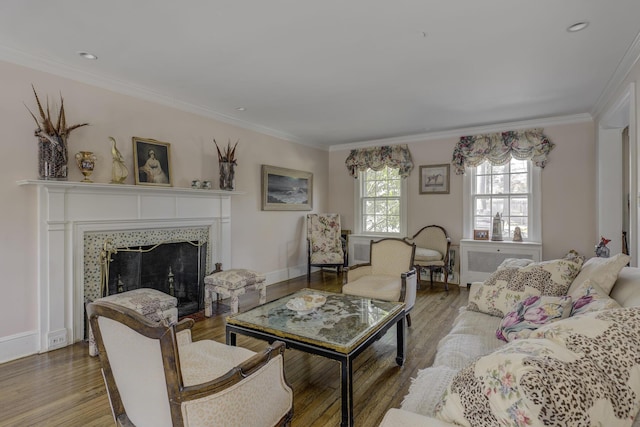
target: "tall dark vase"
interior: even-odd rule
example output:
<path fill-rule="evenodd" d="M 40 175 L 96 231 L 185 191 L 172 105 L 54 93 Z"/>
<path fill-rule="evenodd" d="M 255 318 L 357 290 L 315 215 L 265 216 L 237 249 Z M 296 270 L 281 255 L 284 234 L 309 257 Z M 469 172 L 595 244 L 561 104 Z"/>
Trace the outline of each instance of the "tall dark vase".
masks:
<path fill-rule="evenodd" d="M 38 135 L 38 178 L 42 180 L 68 180 L 68 161 L 67 144 L 65 138 L 54 136 L 42 136 Z"/>
<path fill-rule="evenodd" d="M 220 174 L 220 190 L 234 190 L 235 184 L 235 162 L 224 162 L 219 162 Z"/>

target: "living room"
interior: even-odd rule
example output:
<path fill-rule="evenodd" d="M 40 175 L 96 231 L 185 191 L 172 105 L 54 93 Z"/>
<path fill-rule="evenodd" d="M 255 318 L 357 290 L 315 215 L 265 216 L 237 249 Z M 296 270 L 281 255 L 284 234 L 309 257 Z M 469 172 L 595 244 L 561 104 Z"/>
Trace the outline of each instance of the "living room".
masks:
<path fill-rule="evenodd" d="M 258 126 L 245 126 L 242 121 L 224 121 L 170 96 L 155 94 L 132 85 L 127 86 L 116 80 L 106 81 L 31 54 L 25 55 L 4 49 L 0 64 L 2 97 L 0 103 L 5 134 L 3 146 L 8 149 L 4 156 L 0 193 L 5 201 L 1 229 L 0 269 L 3 273 L 1 309 L 5 321 L 0 324 L 0 363 L 46 350 L 43 340 L 48 332 L 72 329 L 73 319 L 63 318 L 59 324 L 44 324 L 39 312 L 41 305 L 49 303 L 38 283 L 39 272 L 44 268 L 39 257 L 38 194 L 35 185 L 17 185 L 18 181 L 37 179 L 37 148 L 33 120 L 26 108 L 36 112 L 32 83 L 42 99 L 48 98 L 52 106 L 57 105 L 60 94 L 64 97 L 67 119 L 70 124 L 88 122 L 89 126 L 74 130 L 69 140 L 70 156 L 81 150 L 94 152 L 98 159 L 91 180 L 105 185 L 111 181 L 111 149 L 109 137 L 114 137 L 131 171 L 126 183 L 134 186 L 132 137 L 151 138 L 171 144 L 173 188 L 189 188 L 194 179 L 218 183 L 218 158 L 214 139 L 223 144 L 237 141 L 235 187 L 240 194 L 231 196 L 229 265 L 222 268 L 247 267 L 266 273 L 269 285 L 303 275 L 306 270 L 305 211 L 265 211 L 261 209 L 261 165 L 270 165 L 313 173 L 313 212 L 338 212 L 344 228 L 355 230 L 354 181 L 344 163 L 352 148 L 407 144 L 416 167 L 407 180 L 408 198 L 406 236 L 429 224 L 439 224 L 447 230 L 454 244 L 467 237 L 463 231 L 463 176 L 451 173 L 449 194 L 420 195 L 418 165 L 450 164 L 454 148 L 461 136 L 526 128 L 541 128 L 555 146 L 542 173 L 542 247 L 544 259 L 560 258 L 571 248 L 589 257 L 600 237 L 607 208 L 599 202 L 608 189 L 602 189 L 602 174 L 608 170 L 601 154 L 606 152 L 602 122 L 626 100 L 633 113 L 628 123 L 634 147 L 638 143 L 636 102 L 640 73 L 637 53 L 622 63 L 630 66 L 616 71 L 602 91 L 597 107 L 562 115 L 545 115 L 517 120 L 503 119 L 474 126 L 469 125 L 447 130 L 322 146 L 304 143 Z M 70 162 L 69 183 L 83 180 L 82 173 Z M 73 304 L 74 295 L 50 296 L 60 305 Z M 69 275 L 73 265 L 59 266 Z M 638 44 L 637 38 L 628 51 L 633 54 Z M 70 331 L 67 338 L 70 344 L 74 336 Z"/>

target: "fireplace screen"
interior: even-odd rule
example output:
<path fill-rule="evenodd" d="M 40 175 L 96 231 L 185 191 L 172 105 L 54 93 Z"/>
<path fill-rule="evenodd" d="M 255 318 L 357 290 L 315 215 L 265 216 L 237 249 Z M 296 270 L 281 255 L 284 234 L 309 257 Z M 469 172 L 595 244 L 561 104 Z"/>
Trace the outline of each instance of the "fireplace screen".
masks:
<path fill-rule="evenodd" d="M 178 308 L 179 316 L 191 314 L 203 309 L 204 293 L 204 280 L 206 264 L 206 242 L 189 241 L 177 242 L 169 242 L 132 248 L 111 248 L 109 240 L 104 244 L 103 259 L 103 269 L 101 291 L 103 296 L 110 295 L 140 288 L 152 288 L 176 297 L 178 301 Z"/>

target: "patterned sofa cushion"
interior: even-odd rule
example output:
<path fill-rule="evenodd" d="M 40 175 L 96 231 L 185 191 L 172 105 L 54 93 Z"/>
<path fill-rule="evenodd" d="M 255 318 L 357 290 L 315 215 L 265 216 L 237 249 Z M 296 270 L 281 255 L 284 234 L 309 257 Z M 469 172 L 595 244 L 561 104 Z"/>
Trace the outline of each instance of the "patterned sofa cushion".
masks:
<path fill-rule="evenodd" d="M 568 292 L 570 295 L 578 287 L 587 280 L 593 280 L 605 293 L 609 294 L 614 285 L 619 273 L 623 267 L 629 263 L 630 256 L 620 253 L 608 258 L 593 257 L 585 262 L 580 272 L 575 278 Z"/>
<path fill-rule="evenodd" d="M 588 425 L 615 426 L 631 426 L 640 406 L 640 308 L 634 307 L 593 312 L 569 318 L 543 326 L 530 334 L 530 338 L 513 341 L 491 354 L 483 357 L 458 372 L 450 384 L 436 410 L 436 416 L 441 420 L 462 425 L 540 426 L 545 425 L 579 426 Z"/>
<path fill-rule="evenodd" d="M 503 268 L 496 271 L 482 284 L 472 284 L 470 291 L 468 310 L 477 311 L 495 316 L 504 317 L 508 312 L 512 311 L 517 303 L 531 296 L 543 295 L 548 296 L 564 296 L 575 277 L 579 272 L 582 265 L 582 260 L 579 256 L 535 263 L 519 268 Z"/>
<path fill-rule="evenodd" d="M 590 279 L 588 279 L 577 287 L 572 293 L 571 296 L 573 301 L 572 304 L 571 316 L 596 311 L 615 308 L 619 308 L 621 306 L 615 300 L 609 297 L 607 293 L 600 288 L 597 283 Z"/>
<path fill-rule="evenodd" d="M 532 296 L 518 303 L 515 309 L 507 314 L 503 319 L 499 327 L 496 331 L 496 337 L 501 340 L 508 342 L 513 340 L 526 338 L 530 335 L 532 331 L 543 325 L 569 317 L 572 306 L 572 298 L 569 296 L 558 297 L 542 296 Z"/>

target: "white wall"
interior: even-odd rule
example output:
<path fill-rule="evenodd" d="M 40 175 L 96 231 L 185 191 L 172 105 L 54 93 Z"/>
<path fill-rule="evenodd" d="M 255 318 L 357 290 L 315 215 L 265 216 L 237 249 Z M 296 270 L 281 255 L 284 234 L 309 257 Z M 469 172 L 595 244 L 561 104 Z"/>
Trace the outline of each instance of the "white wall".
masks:
<path fill-rule="evenodd" d="M 65 109 L 69 125 L 87 121 L 92 125 L 72 131 L 69 141 L 69 154 L 73 155 L 80 150 L 96 152 L 98 160 L 92 179 L 96 182 L 107 183 L 111 180 L 111 160 L 109 136 L 115 137 L 131 171 L 126 184 L 134 184 L 132 137 L 150 138 L 171 143 L 172 171 L 175 187 L 188 187 L 195 178 L 211 180 L 218 189 L 218 163 L 213 138 L 222 143 L 240 141 L 237 149 L 236 190 L 246 192 L 241 196 L 234 196 L 232 202 L 232 265 L 223 268 L 246 267 L 267 273 L 272 282 L 306 273 L 306 244 L 303 225 L 304 211 L 261 211 L 261 165 L 265 164 L 307 171 L 314 173 L 314 211 L 325 211 L 328 204 L 328 152 L 268 136 L 200 116 L 12 64 L 0 62 L 0 119 L 1 139 L 0 198 L 2 205 L 0 227 L 0 314 L 0 362 L 22 355 L 18 345 L 38 328 L 38 303 L 36 283 L 37 250 L 36 219 L 36 195 L 34 189 L 16 185 L 16 180 L 37 179 L 37 144 L 33 133 L 36 126 L 24 105 L 37 112 L 31 86 L 33 82 L 42 101 L 49 95 L 50 102 L 57 104 L 61 92 L 65 100 Z M 70 162 L 69 181 L 80 181 L 83 177 L 76 165 Z"/>
<path fill-rule="evenodd" d="M 557 145 L 550 154 L 548 164 L 542 172 L 542 189 L 543 259 L 561 258 L 569 249 L 574 249 L 587 257 L 592 257 L 597 236 L 595 218 L 595 139 L 592 121 L 580 120 L 574 123 L 545 126 L 544 133 Z M 419 165 L 450 163 L 455 145 L 458 140 L 458 136 L 418 141 L 408 143 L 415 167 L 408 179 L 408 229 L 410 235 L 428 224 L 439 224 L 447 230 L 454 245 L 462 238 L 462 177 L 452 173 L 449 194 L 419 195 Z M 330 152 L 329 161 L 330 176 L 329 189 L 331 196 L 330 209 L 342 215 L 344 227 L 353 229 L 354 217 L 354 179 L 349 176 L 344 162 L 350 150 L 336 148 Z M 496 131 L 500 130 L 500 125 L 495 125 Z"/>

